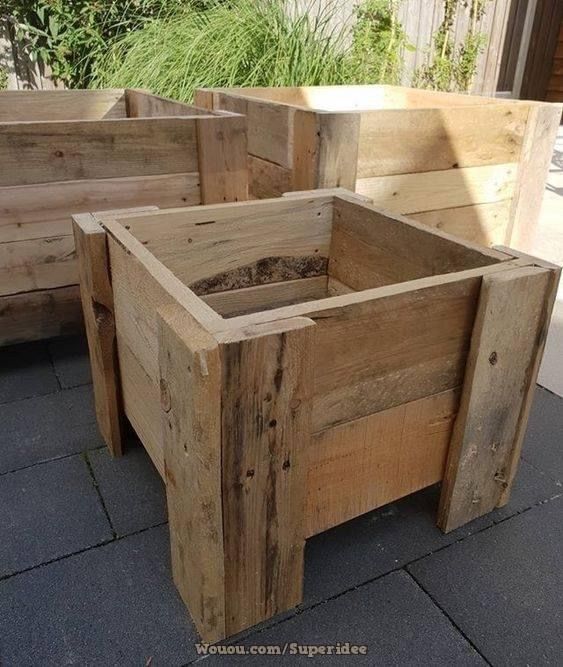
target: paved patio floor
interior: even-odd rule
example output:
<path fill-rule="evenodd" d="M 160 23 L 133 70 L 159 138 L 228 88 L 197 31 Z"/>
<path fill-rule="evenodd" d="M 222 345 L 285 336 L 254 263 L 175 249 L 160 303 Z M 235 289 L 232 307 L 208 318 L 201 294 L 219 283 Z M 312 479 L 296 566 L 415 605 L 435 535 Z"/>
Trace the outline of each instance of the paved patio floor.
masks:
<path fill-rule="evenodd" d="M 104 449 L 94 421 L 89 371 L 84 340 L 74 338 L 0 349 L 0 666 L 5 667 L 65 665 L 185 665 L 199 660 L 207 664 L 312 664 L 309 658 L 198 656 L 196 634 L 171 580 L 165 495 L 161 480 L 138 443 L 131 442 L 125 457 L 112 462 Z M 563 654 L 561 597 L 563 590 L 563 456 L 563 399 L 538 388 L 516 487 L 510 505 L 445 536 L 433 525 L 439 491 L 434 486 L 309 540 L 306 551 L 305 599 L 302 606 L 232 640 L 243 645 L 330 644 L 346 642 L 368 645 L 367 656 L 332 656 L 313 660 L 336 665 L 560 665 Z"/>

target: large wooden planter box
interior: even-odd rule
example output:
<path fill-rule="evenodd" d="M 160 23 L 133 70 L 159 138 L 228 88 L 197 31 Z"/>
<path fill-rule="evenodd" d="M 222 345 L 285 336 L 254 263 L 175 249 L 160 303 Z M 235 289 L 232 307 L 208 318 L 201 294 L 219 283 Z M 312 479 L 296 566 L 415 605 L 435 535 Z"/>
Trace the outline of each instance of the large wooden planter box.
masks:
<path fill-rule="evenodd" d="M 0 345 L 73 332 L 82 326 L 77 270 L 72 233 L 71 213 L 155 205 L 164 208 L 247 198 L 245 119 L 234 114 L 206 111 L 133 90 L 0 92 Z"/>
<path fill-rule="evenodd" d="M 350 192 L 325 190 L 260 201 L 108 217 L 76 216 L 75 231 L 99 425 L 112 452 L 121 453 L 120 405 L 166 483 L 174 579 L 202 636 L 210 641 L 227 636 L 301 602 L 304 546 L 308 537 L 443 479 L 439 526 L 448 531 L 507 502 L 516 468 L 559 273 L 556 267 L 508 251 L 486 249 L 379 210 Z"/>
<path fill-rule="evenodd" d="M 198 91 L 195 102 L 210 109 L 224 109 L 246 114 L 248 119 L 250 190 L 257 198 L 272 197 L 287 191 L 342 186 L 373 198 L 376 205 L 410 216 L 424 223 L 486 245 L 511 242 L 523 248 L 534 231 L 556 134 L 563 105 L 495 99 L 387 86 L 337 86 L 331 87 L 220 89 Z"/>

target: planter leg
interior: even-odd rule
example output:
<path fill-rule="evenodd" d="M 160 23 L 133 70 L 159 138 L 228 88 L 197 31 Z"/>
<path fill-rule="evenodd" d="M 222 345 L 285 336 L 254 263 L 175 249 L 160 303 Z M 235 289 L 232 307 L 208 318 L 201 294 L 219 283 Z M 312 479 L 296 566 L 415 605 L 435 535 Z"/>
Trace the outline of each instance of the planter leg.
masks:
<path fill-rule="evenodd" d="M 517 465 L 557 284 L 557 271 L 530 266 L 500 272 L 483 278 L 478 308 L 468 358 L 459 412 L 454 427 L 442 489 L 438 518 L 439 527 L 446 533 L 490 511 L 507 501 Z"/>
<path fill-rule="evenodd" d="M 87 213 L 73 216 L 73 228 L 79 268 L 81 297 L 90 357 L 97 420 L 100 431 L 112 455 L 118 456 L 122 455 L 121 413 L 120 388 L 118 366 L 116 355 L 116 342 L 112 287 L 110 278 L 106 234 L 93 215 Z"/>
<path fill-rule="evenodd" d="M 180 594 L 200 634 L 205 641 L 216 641 L 225 638 L 225 618 L 223 528 L 221 500 L 221 374 L 218 344 L 185 310 L 176 304 L 162 309 L 159 314 L 159 357 L 166 488 L 170 534 L 173 577 Z"/>
<path fill-rule="evenodd" d="M 305 540 L 304 501 L 307 444 L 310 436 L 310 406 L 312 375 L 312 321 L 302 318 L 249 327 L 227 340 L 216 340 L 199 326 L 186 311 L 175 305 L 160 310 L 160 364 L 166 482 L 174 580 L 203 640 L 217 641 L 300 603 L 302 596 L 303 558 Z"/>
<path fill-rule="evenodd" d="M 311 430 L 311 403 L 313 372 L 313 342 L 314 322 L 305 318 L 294 318 L 290 320 L 246 327 L 238 340 L 221 344 L 222 378 L 222 479 L 225 569 L 226 631 L 230 635 L 299 604 L 302 599 L 303 565 L 305 538 L 304 506 L 306 473 L 306 457 Z"/>

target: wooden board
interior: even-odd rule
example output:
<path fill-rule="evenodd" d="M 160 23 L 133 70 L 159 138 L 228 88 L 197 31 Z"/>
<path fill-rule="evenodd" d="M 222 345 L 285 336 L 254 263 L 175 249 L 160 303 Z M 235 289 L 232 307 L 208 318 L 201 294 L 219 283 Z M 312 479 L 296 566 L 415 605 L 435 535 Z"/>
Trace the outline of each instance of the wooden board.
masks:
<path fill-rule="evenodd" d="M 553 150 L 563 111 L 563 105 L 532 105 L 530 112 L 530 117 L 525 138 L 522 157 L 518 171 L 518 176 L 511 215 L 512 226 L 507 241 L 516 247 L 529 248 L 533 241 L 539 217 L 548 172 Z"/>
<path fill-rule="evenodd" d="M 417 400 L 319 432 L 312 438 L 308 453 L 306 520 L 306 535 L 311 536 L 442 480 L 452 430 L 459 400 L 459 390 L 450 390 L 443 393 Z"/>
<path fill-rule="evenodd" d="M 302 523 L 306 469 L 303 455 L 310 432 L 310 397 L 311 393 L 313 326 L 309 320 L 297 318 L 290 322 L 292 330 L 284 331 L 284 322 L 246 329 L 243 339 L 221 345 L 222 375 L 222 486 L 225 565 L 226 632 L 232 634 L 299 603 L 302 596 L 303 560 L 305 541 Z"/>
<path fill-rule="evenodd" d="M 174 580 L 184 601 L 188 605 L 192 618 L 205 641 L 215 641 L 225 637 L 225 570 L 228 565 L 224 560 L 223 545 L 223 510 L 221 496 L 221 362 L 217 344 L 193 319 L 184 309 L 175 307 L 162 310 L 159 325 L 160 352 L 162 433 L 165 443 L 165 462 L 167 500 Z"/>
<path fill-rule="evenodd" d="M 287 168 L 292 165 L 292 147 L 289 141 L 293 110 L 283 106 L 275 105 L 257 100 L 251 100 L 228 94 L 218 93 L 214 100 L 214 109 L 219 109 L 241 114 L 247 117 L 248 137 L 248 150 L 249 154 Z"/>
<path fill-rule="evenodd" d="M 248 157 L 249 179 L 249 190 L 252 197 L 259 199 L 278 197 L 292 189 L 292 174 L 290 170 L 263 159 L 250 155 Z"/>
<path fill-rule="evenodd" d="M 425 172 L 518 162 L 524 136 L 529 107 L 525 105 L 500 104 L 434 109 L 402 109 L 362 112 L 359 139 L 358 178 Z"/>
<path fill-rule="evenodd" d="M 167 98 L 153 94 L 147 91 L 134 89 L 127 89 L 125 92 L 125 98 L 127 110 L 127 117 L 132 118 L 193 116 L 204 115 L 209 115 L 206 110 Z"/>
<path fill-rule="evenodd" d="M 492 264 L 505 259 L 501 254 L 439 234 L 431 234 L 424 226 L 403 218 L 399 219 L 384 213 L 369 205 L 349 202 L 336 198 L 329 266 L 329 275 L 357 290 L 362 290 L 433 275 L 444 274 Z"/>
<path fill-rule="evenodd" d="M 324 298 L 327 294 L 327 276 L 321 276 L 260 285 L 246 288 L 213 293 L 208 295 L 202 295 L 202 299 L 223 317 L 228 317 L 275 308 L 296 303 L 300 303 L 311 300 Z"/>
<path fill-rule="evenodd" d="M 106 233 L 92 214 L 84 214 L 73 217 L 73 228 L 77 251 L 81 297 L 87 337 L 98 427 L 112 454 L 117 457 L 122 454 L 121 419 L 121 403 L 119 373 L 117 359 L 114 307 Z"/>
<path fill-rule="evenodd" d="M 375 205 L 405 214 L 501 201 L 512 197 L 515 185 L 517 172 L 517 164 L 498 164 L 500 165 L 485 166 L 376 177 L 358 179 L 356 189 L 360 193 L 368 196 L 373 199 Z"/>
<path fill-rule="evenodd" d="M 138 217 L 130 222 L 131 232 L 150 252 L 182 281 L 188 285 L 227 271 L 232 271 L 271 257 L 328 257 L 332 220 L 332 196 L 317 198 L 294 198 L 275 201 L 241 203 L 236 206 L 217 206 L 201 207 L 194 211 L 189 210 L 162 212 L 155 216 Z"/>
<path fill-rule="evenodd" d="M 196 171 L 191 173 L 159 175 L 58 182 L 0 188 L 0 242 L 52 237 L 72 234 L 71 214 L 133 207 L 159 205 L 163 208 L 195 205 L 201 203 L 199 185 L 199 175 Z"/>
<path fill-rule="evenodd" d="M 248 200 L 247 138 L 246 131 L 246 120 L 243 116 L 209 117 L 197 118 L 198 163 L 199 167 L 201 198 L 203 204 L 208 204 Z"/>
<path fill-rule="evenodd" d="M 409 214 L 409 217 L 433 228 L 438 229 L 485 246 L 507 243 L 510 232 L 510 214 L 512 200 L 506 199 L 501 201 L 426 212 Z"/>
<path fill-rule="evenodd" d="M 84 90 L 28 91 L 0 91 L 0 122 L 11 122 L 91 120 L 97 120 L 115 118 L 126 118 L 125 98 L 123 89 L 109 89 L 105 90 Z"/>
<path fill-rule="evenodd" d="M 0 186 L 26 185 L 46 182 L 191 172 L 198 171 L 198 157 L 195 119 L 187 118 L 151 118 L 130 120 L 78 121 L 50 123 L 32 122 L 23 124 L 17 123 L 0 125 L 0 153 L 3 163 L 0 179 Z"/>
<path fill-rule="evenodd" d="M 6 345 L 52 337 L 76 334 L 83 331 L 83 323 L 79 289 L 77 285 L 75 286 L 42 290 L 0 297 L 0 345 Z"/>
<path fill-rule="evenodd" d="M 533 391 L 537 369 L 537 358 L 541 353 L 542 338 L 545 334 L 546 303 L 551 271 L 538 267 L 525 267 L 484 277 L 465 376 L 459 414 L 454 429 L 441 496 L 438 525 L 447 532 L 494 509 L 498 504 L 509 482 L 509 470 L 523 408 L 527 401 L 528 392 Z"/>

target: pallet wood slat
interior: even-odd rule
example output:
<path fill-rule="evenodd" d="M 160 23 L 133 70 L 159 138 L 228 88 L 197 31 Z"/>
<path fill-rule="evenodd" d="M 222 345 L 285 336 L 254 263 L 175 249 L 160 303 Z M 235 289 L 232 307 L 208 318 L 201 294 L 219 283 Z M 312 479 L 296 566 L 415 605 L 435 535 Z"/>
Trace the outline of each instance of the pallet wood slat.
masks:
<path fill-rule="evenodd" d="M 381 85 L 368 86 L 328 86 L 289 88 L 203 89 L 196 92 L 196 100 L 208 109 L 224 109 L 247 114 L 248 121 L 251 195 L 259 197 L 277 196 L 285 189 L 299 190 L 343 186 L 371 197 L 378 206 L 403 214 L 420 214 L 420 220 L 487 245 L 501 241 L 509 244 L 532 234 L 539 214 L 539 202 L 554 144 L 556 118 L 561 116 L 562 105 L 539 102 L 481 97 Z M 460 208 L 465 209 L 463 222 L 458 221 Z M 503 213 L 494 205 L 502 203 Z"/>
<path fill-rule="evenodd" d="M 438 524 L 447 532 L 483 514 L 493 510 L 500 502 L 513 477 L 510 471 L 521 415 L 529 393 L 533 392 L 537 371 L 537 359 L 541 352 L 541 341 L 545 338 L 547 303 L 550 293 L 551 271 L 539 267 L 525 267 L 484 277 L 473 333 L 458 418 L 454 428 L 440 504 Z"/>
<path fill-rule="evenodd" d="M 304 547 L 309 537 L 425 487 L 444 481 L 440 525 L 447 530 L 505 503 L 514 476 L 560 269 L 505 247 L 489 249 L 379 208 L 358 194 L 336 189 L 292 192 L 281 198 L 99 216 L 95 237 L 106 236 L 123 406 L 113 405 L 128 418 L 167 486 L 174 580 L 204 640 L 220 640 L 301 603 Z M 87 326 L 92 349 L 103 344 L 96 326 Z M 77 253 L 93 255 L 80 264 L 91 267 L 95 251 L 80 241 Z M 489 439 L 500 443 L 491 457 Z M 104 374 L 97 372 L 93 381 L 104 383 Z M 104 413 L 97 416 L 104 433 Z M 483 443 L 474 456 L 472 444 Z"/>
<path fill-rule="evenodd" d="M 60 294 L 53 291 L 78 286 L 78 266 L 75 259 L 71 215 L 155 205 L 165 209 L 217 201 L 243 200 L 247 198 L 247 168 L 246 123 L 244 118 L 227 112 L 200 109 L 142 91 L 114 90 L 0 91 L 0 157 L 3 167 L 0 173 L 0 254 L 1 300 L 5 300 L 3 326 L 0 332 L 0 345 L 79 331 L 82 326 L 79 303 L 72 309 L 67 299 L 78 289 L 65 291 L 63 316 L 58 318 L 49 312 L 49 307 L 59 312 Z M 38 298 L 30 295 L 43 290 L 42 307 L 24 314 L 25 294 L 30 294 L 29 303 L 36 303 Z"/>

